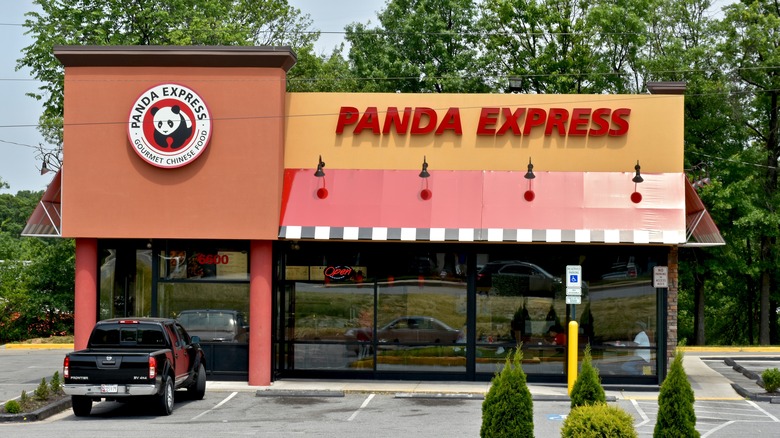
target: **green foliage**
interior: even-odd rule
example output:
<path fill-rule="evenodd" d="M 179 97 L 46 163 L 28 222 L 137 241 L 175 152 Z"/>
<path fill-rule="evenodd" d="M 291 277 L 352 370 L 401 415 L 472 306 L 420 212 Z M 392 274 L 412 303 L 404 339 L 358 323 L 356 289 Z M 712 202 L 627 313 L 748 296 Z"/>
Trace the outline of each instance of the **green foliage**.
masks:
<path fill-rule="evenodd" d="M 19 402 L 15 400 L 9 400 L 5 403 L 4 408 L 5 412 L 9 414 L 17 414 L 21 412 L 22 408 Z"/>
<path fill-rule="evenodd" d="M 54 395 L 58 395 L 62 393 L 62 380 L 60 379 L 59 372 L 55 371 L 49 383 L 50 392 Z"/>
<path fill-rule="evenodd" d="M 571 401 L 571 408 L 575 408 L 579 406 L 591 405 L 603 403 L 606 403 L 606 397 L 605 392 L 601 384 L 598 371 L 592 364 L 592 359 L 590 345 L 586 345 L 580 372 L 574 384 L 570 395 Z"/>
<path fill-rule="evenodd" d="M 311 20 L 289 5 L 286 0 L 197 0 L 181 1 L 153 0 L 129 3 L 123 0 L 34 0 L 41 12 L 29 12 L 24 25 L 35 43 L 22 50 L 22 57 L 17 62 L 17 68 L 28 68 L 34 78 L 42 82 L 38 92 L 29 95 L 42 102 L 44 109 L 39 121 L 39 129 L 48 143 L 62 145 L 63 82 L 63 66 L 54 58 L 53 49 L 54 45 L 229 45 L 289 45 L 296 48 L 310 46 L 319 36 L 319 32 L 310 32 Z"/>
<path fill-rule="evenodd" d="M 694 394 L 683 367 L 683 352 L 678 348 L 668 374 L 661 387 L 658 399 L 658 414 L 653 436 L 657 438 L 681 438 L 700 437 L 699 432 L 695 430 L 696 418 L 694 408 Z"/>
<path fill-rule="evenodd" d="M 527 386 L 526 376 L 521 366 L 523 354 L 519 348 L 507 356 L 505 365 L 501 371 L 494 376 L 491 386 L 482 405 L 482 423 L 480 431 L 480 437 L 533 437 L 534 430 L 533 423 L 533 404 L 530 391 Z"/>
<path fill-rule="evenodd" d="M 561 437 L 568 438 L 598 438 L 602 437 L 619 438 L 633 438 L 638 436 L 633 425 L 633 417 L 616 406 L 610 406 L 604 403 L 598 403 L 593 405 L 578 406 L 572 409 L 564 421 L 561 431 Z"/>
<path fill-rule="evenodd" d="M 41 382 L 34 392 L 36 400 L 47 401 L 50 396 L 50 391 L 45 378 L 42 378 Z"/>
<path fill-rule="evenodd" d="M 764 387 L 767 392 L 775 392 L 780 386 L 780 370 L 777 368 L 773 368 L 771 369 L 767 369 L 761 373 L 761 378 L 764 384 Z"/>
<path fill-rule="evenodd" d="M 20 399 L 19 401 L 22 408 L 22 409 L 26 409 L 30 404 L 31 400 L 29 396 L 25 390 L 23 390 L 21 394 Z"/>
<path fill-rule="evenodd" d="M 345 38 L 351 44 L 349 57 L 355 77 L 369 79 L 361 82 L 361 91 L 437 93 L 478 92 L 488 91 L 484 76 L 474 62 L 479 58 L 478 43 L 479 36 L 475 26 L 478 9 L 474 0 L 389 0 L 384 10 L 378 13 L 379 26 L 374 29 L 362 24 L 347 25 Z"/>

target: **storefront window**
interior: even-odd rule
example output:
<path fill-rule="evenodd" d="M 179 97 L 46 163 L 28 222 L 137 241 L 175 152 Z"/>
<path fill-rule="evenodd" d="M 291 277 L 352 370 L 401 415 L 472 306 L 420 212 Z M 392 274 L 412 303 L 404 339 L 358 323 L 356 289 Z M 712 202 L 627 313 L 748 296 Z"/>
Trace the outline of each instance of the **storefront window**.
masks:
<path fill-rule="evenodd" d="M 403 280 L 379 283 L 377 290 L 378 303 L 377 308 L 377 327 L 375 335 L 376 342 L 371 344 L 377 347 L 376 369 L 387 371 L 442 372 L 464 372 L 466 364 L 466 322 L 467 294 L 466 283 L 458 280 L 428 278 L 422 277 L 415 280 Z"/>
<path fill-rule="evenodd" d="M 586 345 L 591 344 L 593 361 L 605 378 L 655 377 L 658 315 L 657 291 L 651 287 L 652 268 L 666 257 L 666 248 L 532 245 L 483 245 L 475 248 L 463 245 L 373 244 L 295 242 L 292 251 L 282 251 L 285 261 L 280 276 L 278 335 L 281 371 L 371 372 L 379 375 L 410 374 L 466 376 L 487 380 L 502 368 L 511 349 L 522 348 L 524 371 L 532 378 L 563 379 L 567 369 L 570 321 L 577 320 L 580 359 Z M 568 303 L 564 277 L 568 265 L 582 266 L 582 286 L 578 303 Z M 468 265 L 475 266 L 474 273 L 467 272 Z"/>
<path fill-rule="evenodd" d="M 177 318 L 190 334 L 199 336 L 204 343 L 248 343 L 249 294 L 248 251 L 236 243 L 191 242 L 184 243 L 168 242 L 165 249 L 158 251 L 159 271 L 157 310 L 160 316 Z"/>
<path fill-rule="evenodd" d="M 160 261 L 160 278 L 166 280 L 188 280 L 192 281 L 203 280 L 248 280 L 248 258 L 247 251 L 238 251 L 205 245 L 201 245 L 192 249 L 181 247 L 173 249 L 164 250 L 159 253 Z"/>

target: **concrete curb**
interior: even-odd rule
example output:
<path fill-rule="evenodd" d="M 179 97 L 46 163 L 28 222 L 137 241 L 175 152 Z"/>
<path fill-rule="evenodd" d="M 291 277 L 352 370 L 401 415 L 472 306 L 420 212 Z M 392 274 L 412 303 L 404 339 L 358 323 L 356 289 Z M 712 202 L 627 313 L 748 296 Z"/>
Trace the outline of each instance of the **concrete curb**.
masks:
<path fill-rule="evenodd" d="M 485 396 L 482 394 L 460 393 L 396 393 L 394 398 L 403 399 L 421 399 L 460 400 L 484 400 Z"/>
<path fill-rule="evenodd" d="M 256 396 L 259 397 L 345 397 L 345 391 L 329 390 L 283 390 L 265 389 L 256 391 Z"/>
<path fill-rule="evenodd" d="M 736 383 L 732 383 L 731 385 L 738 394 L 747 399 L 757 401 L 766 401 L 775 404 L 780 404 L 780 396 L 774 396 L 766 393 L 762 394 L 751 391 Z M 763 388 L 760 375 L 743 367 L 731 358 L 726 358 L 723 362 L 732 367 L 735 371 L 739 372 L 749 379 L 754 381 L 756 385 Z M 754 360 L 756 358 L 750 358 Z"/>
<path fill-rule="evenodd" d="M 0 422 L 26 422 L 39 421 L 45 419 L 68 409 L 72 408 L 71 397 L 66 397 L 52 404 L 50 404 L 32 412 L 16 414 L 0 414 Z"/>

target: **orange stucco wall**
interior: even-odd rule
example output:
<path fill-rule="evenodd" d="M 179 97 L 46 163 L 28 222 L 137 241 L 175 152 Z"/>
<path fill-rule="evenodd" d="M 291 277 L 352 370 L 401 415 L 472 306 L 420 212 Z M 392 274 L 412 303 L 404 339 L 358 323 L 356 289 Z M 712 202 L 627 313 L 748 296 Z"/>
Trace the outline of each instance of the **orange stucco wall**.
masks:
<path fill-rule="evenodd" d="M 63 237 L 129 238 L 277 239 L 283 163 L 283 124 L 285 73 L 281 68 L 240 67 L 65 67 L 64 164 L 62 177 Z M 192 89 L 204 99 L 213 118 L 212 137 L 207 150 L 191 164 L 175 169 L 157 168 L 142 160 L 131 147 L 127 133 L 128 119 L 133 102 L 146 90 L 161 83 L 179 83 Z"/>

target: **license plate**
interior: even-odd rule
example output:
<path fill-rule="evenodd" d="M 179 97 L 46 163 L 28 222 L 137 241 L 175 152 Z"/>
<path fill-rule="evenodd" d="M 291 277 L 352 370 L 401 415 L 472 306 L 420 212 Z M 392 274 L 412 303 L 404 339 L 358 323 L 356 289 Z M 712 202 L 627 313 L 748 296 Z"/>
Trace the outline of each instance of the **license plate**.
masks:
<path fill-rule="evenodd" d="M 116 384 L 101 384 L 101 393 L 117 393 L 118 391 L 118 385 Z"/>

